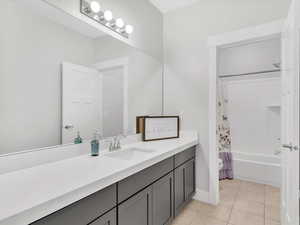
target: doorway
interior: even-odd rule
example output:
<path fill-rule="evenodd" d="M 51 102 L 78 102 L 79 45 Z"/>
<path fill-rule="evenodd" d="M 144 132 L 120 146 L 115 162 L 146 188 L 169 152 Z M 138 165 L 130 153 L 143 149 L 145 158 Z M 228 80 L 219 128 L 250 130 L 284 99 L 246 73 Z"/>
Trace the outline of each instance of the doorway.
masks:
<path fill-rule="evenodd" d="M 103 106 L 105 109 L 103 113 L 103 127 L 106 131 L 103 131 L 104 137 L 109 137 L 119 135 L 121 134 L 126 135 L 130 132 L 128 124 L 129 119 L 128 114 L 128 80 L 129 62 L 127 57 L 122 58 L 117 58 L 112 60 L 108 60 L 100 62 L 94 65 L 94 68 L 98 70 L 101 75 L 102 80 L 103 84 L 103 93 L 104 91 L 102 102 L 103 100 Z M 117 104 L 110 104 L 113 102 L 117 102 Z"/>
<path fill-rule="evenodd" d="M 220 201 L 218 151 L 217 153 L 218 140 L 216 135 L 217 131 L 217 115 L 218 99 L 217 84 L 219 73 L 218 66 L 220 49 L 233 46 L 242 45 L 274 38 L 280 38 L 282 45 L 282 61 L 281 63 L 282 77 L 280 81 L 281 85 L 281 105 L 280 114 L 282 122 L 281 125 L 281 160 L 280 169 L 281 173 L 280 200 L 280 207 L 277 211 L 265 209 L 264 215 L 276 212 L 276 216 L 279 216 L 283 225 L 295 224 L 299 224 L 299 142 L 299 107 L 296 106 L 299 104 L 299 44 L 298 40 L 299 36 L 299 28 L 296 29 L 295 16 L 298 11 L 295 11 L 295 5 L 292 5 L 290 15 L 287 21 L 276 21 L 271 23 L 258 26 L 216 36 L 209 38 L 210 68 L 209 103 L 209 112 L 210 116 L 209 123 L 209 166 L 210 170 L 209 175 L 210 182 L 209 189 L 209 199 L 210 203 L 217 205 Z M 256 101 L 260 101 L 259 97 Z M 284 31 L 281 30 L 285 27 Z"/>
<path fill-rule="evenodd" d="M 228 90 L 228 86 L 234 86 L 234 91 L 230 88 L 231 92 L 223 93 L 232 96 L 236 96 L 235 91 L 240 91 L 244 89 L 241 85 L 247 85 L 247 81 L 243 81 L 247 75 L 255 75 L 250 78 L 255 78 L 255 76 L 260 76 L 251 73 L 262 72 L 265 70 L 271 71 L 272 70 L 276 70 L 272 62 L 269 68 L 265 68 L 253 67 L 251 60 L 246 60 L 241 62 L 249 62 L 246 66 L 252 68 L 246 72 L 240 69 L 244 67 L 238 68 L 238 71 L 230 71 L 230 67 L 226 68 L 229 62 L 224 62 L 223 71 L 221 71 L 219 66 L 222 49 L 227 49 L 228 50 L 226 54 L 230 54 L 230 50 L 244 46 L 250 46 L 256 43 L 259 43 L 263 41 L 275 39 L 280 40 L 281 38 L 281 33 L 283 22 L 281 21 L 277 21 L 275 22 L 241 30 L 212 37 L 209 38 L 210 64 L 209 109 L 210 118 L 209 123 L 209 136 L 210 134 L 209 145 L 210 151 L 209 158 L 210 178 L 209 195 L 209 199 L 212 204 L 218 204 L 220 200 L 219 181 L 219 152 L 217 152 L 219 140 L 216 135 L 218 126 L 218 105 L 219 93 L 218 91 L 219 87 L 218 83 L 219 79 L 228 80 L 223 82 Z M 235 99 L 233 103 L 230 105 L 230 109 L 234 109 L 236 104 L 242 99 Z M 246 54 L 242 53 L 239 57 L 240 61 L 244 59 Z M 237 81 L 238 78 L 233 75 L 246 75 Z M 228 78 L 219 78 L 220 75 L 226 76 Z M 251 84 L 247 89 L 252 92 Z M 232 61 L 236 64 L 236 59 Z M 236 110 L 232 110 L 232 112 L 237 112 Z M 248 95 L 244 92 L 245 97 Z M 229 57 L 225 57 L 228 61 Z M 238 67 L 239 65 L 234 65 Z"/>
<path fill-rule="evenodd" d="M 115 136 L 117 134 L 121 134 L 124 129 L 123 119 L 124 111 L 124 97 L 123 99 L 124 87 L 124 67 L 115 67 L 114 68 L 110 68 L 100 71 L 102 79 L 103 91 L 102 98 L 103 110 L 102 125 L 103 129 L 102 133 L 104 138 L 109 137 Z"/>
<path fill-rule="evenodd" d="M 280 224 L 280 198 L 281 176 L 280 150 L 281 124 L 281 41 L 280 37 L 271 37 L 263 40 L 254 41 L 249 43 L 220 47 L 218 51 L 217 104 L 217 155 L 220 163 L 219 170 L 219 180 L 220 203 L 227 203 L 232 209 L 230 223 L 237 224 L 237 215 L 244 217 L 252 215 L 251 219 L 254 225 L 256 220 L 268 224 Z"/>

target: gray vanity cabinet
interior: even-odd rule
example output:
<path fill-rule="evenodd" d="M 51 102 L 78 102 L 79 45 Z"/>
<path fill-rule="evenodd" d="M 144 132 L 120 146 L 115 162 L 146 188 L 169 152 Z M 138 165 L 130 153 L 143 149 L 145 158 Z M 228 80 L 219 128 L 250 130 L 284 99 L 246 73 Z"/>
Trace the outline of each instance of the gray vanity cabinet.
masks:
<path fill-rule="evenodd" d="M 118 203 L 120 203 L 127 199 L 136 193 L 148 186 L 154 183 L 154 182 L 170 172 L 174 169 L 173 160 L 174 162 L 173 157 L 170 157 L 160 162 L 141 171 L 131 176 L 126 178 L 119 182 L 118 183 Z"/>
<path fill-rule="evenodd" d="M 88 225 L 117 225 L 116 219 L 117 217 L 116 213 L 116 209 L 114 209 L 112 210 L 99 218 L 90 224 Z"/>
<path fill-rule="evenodd" d="M 153 225 L 166 225 L 171 224 L 173 217 L 173 172 L 172 172 L 159 180 L 153 184 L 152 189 L 153 195 L 152 193 L 153 199 Z"/>
<path fill-rule="evenodd" d="M 130 198 L 121 204 L 118 208 L 118 225 L 152 225 L 153 206 L 152 205 L 152 188 L 151 186 Z"/>
<path fill-rule="evenodd" d="M 185 176 L 184 165 L 181 166 L 175 169 L 174 174 L 174 208 L 175 216 L 178 215 L 178 214 L 184 206 L 185 200 L 185 189 L 184 185 L 185 181 Z"/>
<path fill-rule="evenodd" d="M 176 168 L 174 172 L 174 208 L 175 216 L 178 215 L 178 214 L 181 210 L 192 197 L 195 192 L 195 161 L 196 160 L 192 159 L 177 168 Z"/>
<path fill-rule="evenodd" d="M 32 225 L 128 225 L 170 225 L 173 219 L 190 200 L 195 192 L 195 147 L 192 147 L 173 156 L 159 162 L 110 186 L 76 202 L 66 207 L 31 224 Z"/>
<path fill-rule="evenodd" d="M 170 225 L 173 218 L 173 172 L 172 172 L 157 181 L 144 190 L 130 198 L 124 202 L 119 206 L 118 213 L 118 224 L 121 225 Z"/>
<path fill-rule="evenodd" d="M 30 225 L 86 225 L 90 223 L 99 217 L 115 207 L 117 202 L 116 199 L 116 194 L 117 190 L 116 183 L 110 186 L 93 194 L 86 197 L 60 210 L 37 221 Z"/>
<path fill-rule="evenodd" d="M 192 147 L 191 147 L 175 155 L 174 160 L 174 164 L 175 168 L 176 168 L 189 160 L 193 158 L 195 158 L 196 151 L 196 147 L 194 146 Z"/>
<path fill-rule="evenodd" d="M 185 188 L 185 199 L 188 200 L 194 195 L 195 191 L 195 160 L 193 159 L 184 164 L 184 170 L 185 176 L 184 174 L 185 182 L 184 186 Z"/>

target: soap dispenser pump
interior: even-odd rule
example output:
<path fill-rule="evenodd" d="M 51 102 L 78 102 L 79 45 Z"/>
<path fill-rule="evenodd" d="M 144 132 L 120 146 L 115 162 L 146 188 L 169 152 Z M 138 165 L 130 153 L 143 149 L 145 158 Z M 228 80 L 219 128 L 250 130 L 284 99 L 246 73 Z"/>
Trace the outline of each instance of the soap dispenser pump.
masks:
<path fill-rule="evenodd" d="M 96 133 L 95 131 L 94 136 L 91 142 L 91 156 L 98 156 L 99 154 L 99 135 L 97 131 Z"/>
<path fill-rule="evenodd" d="M 77 135 L 77 136 L 74 140 L 74 144 L 81 144 L 82 143 L 82 139 L 80 135 L 80 133 L 78 130 Z"/>

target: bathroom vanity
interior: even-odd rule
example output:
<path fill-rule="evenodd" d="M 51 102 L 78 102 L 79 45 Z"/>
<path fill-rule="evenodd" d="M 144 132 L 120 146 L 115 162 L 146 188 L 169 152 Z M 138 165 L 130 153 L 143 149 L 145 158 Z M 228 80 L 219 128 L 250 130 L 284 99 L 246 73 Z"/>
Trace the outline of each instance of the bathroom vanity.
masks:
<path fill-rule="evenodd" d="M 31 224 L 34 225 L 40 225 L 44 224 L 53 225 L 61 225 L 65 224 L 80 225 L 92 224 L 93 225 L 115 225 L 117 220 L 119 225 L 146 225 L 150 224 L 161 225 L 170 224 L 173 218 L 180 210 L 191 198 L 195 191 L 195 147 L 191 147 L 182 152 L 177 154 L 120 181 L 112 185 L 70 205 L 42 219 Z"/>
<path fill-rule="evenodd" d="M 147 0 L 135 0 L 131 2 L 119 0 L 107 1 L 97 0 L 93 1 L 75 0 L 66 1 L 48 0 L 27 0 L 25 1 L 3 1 L 0 10 L 0 16 L 6 33 L 0 41 L 0 45 L 6 47 L 1 50 L 0 68 L 6 68 L 0 71 L 1 105 L 6 106 L 1 110 L 0 123 L 0 225 L 27 225 L 32 224 L 79 225 L 160 225 L 169 224 L 195 192 L 195 147 L 198 143 L 197 132 L 181 133 L 178 139 L 150 142 L 141 142 L 141 136 L 136 128 L 136 118 L 142 116 L 160 116 L 164 114 L 163 67 L 162 41 L 159 34 L 162 30 L 163 15 Z M 110 140 L 122 136 L 127 136 L 120 151 L 111 152 L 107 151 Z M 91 157 L 91 142 L 95 137 L 101 136 L 100 147 L 100 156 Z"/>
<path fill-rule="evenodd" d="M 195 192 L 195 152 L 198 141 L 196 133 L 191 133 L 178 139 L 150 142 L 139 142 L 123 146 L 122 150 L 114 152 L 107 152 L 97 157 L 92 157 L 88 155 L 84 155 L 5 174 L 0 176 L 0 184 L 2 188 L 0 196 L 4 203 L 0 213 L 0 224 L 61 225 L 65 224 L 80 225 L 117 225 L 161 225 L 170 224 L 173 219 L 190 200 Z M 12 188 L 11 183 L 17 185 Z M 15 205 L 18 200 L 21 204 Z M 6 181 L 10 180 L 10 186 Z"/>

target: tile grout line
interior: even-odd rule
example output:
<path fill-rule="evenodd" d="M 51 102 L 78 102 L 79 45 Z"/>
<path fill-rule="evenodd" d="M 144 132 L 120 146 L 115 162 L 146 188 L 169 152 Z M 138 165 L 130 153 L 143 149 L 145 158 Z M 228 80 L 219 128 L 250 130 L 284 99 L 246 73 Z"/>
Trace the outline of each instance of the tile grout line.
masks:
<path fill-rule="evenodd" d="M 266 185 L 264 185 L 264 225 L 266 225 Z"/>
<path fill-rule="evenodd" d="M 233 204 L 232 204 L 230 212 L 228 222 L 227 220 L 227 225 L 230 225 L 230 221 L 234 207 L 236 203 L 240 190 L 241 186 L 241 182 L 239 181 L 238 189 L 236 193 L 235 194 Z"/>

